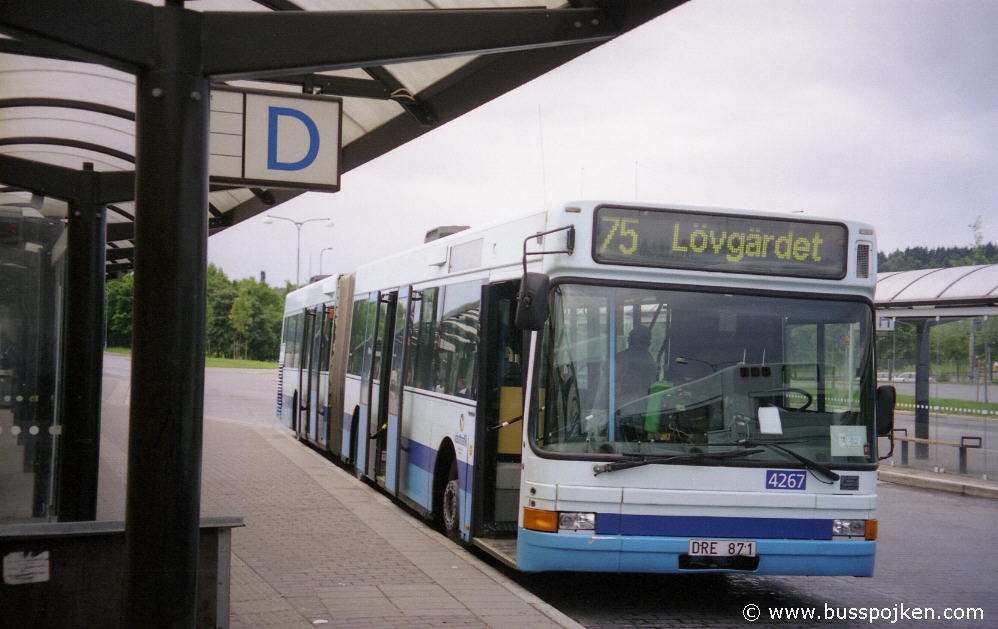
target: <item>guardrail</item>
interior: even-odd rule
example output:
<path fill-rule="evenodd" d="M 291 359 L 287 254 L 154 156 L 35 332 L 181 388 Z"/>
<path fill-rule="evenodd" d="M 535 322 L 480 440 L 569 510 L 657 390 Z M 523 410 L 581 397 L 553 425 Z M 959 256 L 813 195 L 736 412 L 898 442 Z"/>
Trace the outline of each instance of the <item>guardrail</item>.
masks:
<path fill-rule="evenodd" d="M 961 436 L 959 443 L 955 442 L 927 439 L 925 438 L 907 437 L 907 428 L 895 428 L 893 433 L 902 433 L 902 437 L 892 433 L 892 439 L 901 442 L 901 465 L 908 465 L 909 458 L 908 453 L 908 443 L 948 446 L 959 448 L 959 474 L 967 474 L 967 453 L 968 449 L 978 449 L 982 448 L 982 438 L 978 436 Z"/>

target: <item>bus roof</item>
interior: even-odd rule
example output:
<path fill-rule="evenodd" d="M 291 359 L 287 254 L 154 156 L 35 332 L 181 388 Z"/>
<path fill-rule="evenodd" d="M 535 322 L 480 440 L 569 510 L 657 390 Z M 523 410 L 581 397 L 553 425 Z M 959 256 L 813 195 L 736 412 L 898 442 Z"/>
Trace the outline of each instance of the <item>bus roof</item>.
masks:
<path fill-rule="evenodd" d="M 690 284 L 752 290 L 779 290 L 827 293 L 833 290 L 872 298 L 876 275 L 876 248 L 873 228 L 866 223 L 796 214 L 698 206 L 589 200 L 570 202 L 552 207 L 548 210 L 467 229 L 360 266 L 356 270 L 356 293 L 363 293 L 406 285 L 430 285 L 460 278 L 496 281 L 519 278 L 522 273 L 524 240 L 536 234 L 561 227 L 574 226 L 575 248 L 573 253 L 528 257 L 528 270 L 546 272 L 554 279 L 560 276 L 584 277 L 598 280 Z M 829 279 L 712 271 L 640 266 L 599 262 L 593 257 L 594 213 L 600 207 L 631 208 L 765 218 L 788 222 L 833 224 L 844 226 L 848 236 L 846 277 Z M 564 249 L 565 232 L 546 236 L 547 242 L 529 241 L 527 251 Z M 331 299 L 336 284 L 322 284 L 333 280 L 322 280 L 317 288 Z M 324 298 L 317 293 L 303 292 L 303 303 L 317 303 Z M 867 259 L 861 261 L 860 244 L 865 248 Z"/>

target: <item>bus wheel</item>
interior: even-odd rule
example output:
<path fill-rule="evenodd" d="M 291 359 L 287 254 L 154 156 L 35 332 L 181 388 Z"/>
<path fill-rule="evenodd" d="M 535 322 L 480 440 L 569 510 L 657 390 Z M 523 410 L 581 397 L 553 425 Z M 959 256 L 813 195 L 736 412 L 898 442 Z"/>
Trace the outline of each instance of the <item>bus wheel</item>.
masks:
<path fill-rule="evenodd" d="M 456 459 L 451 462 L 446 484 L 443 489 L 441 504 L 442 527 L 446 535 L 454 541 L 461 542 L 460 529 L 460 506 L 458 472 L 458 466 Z"/>

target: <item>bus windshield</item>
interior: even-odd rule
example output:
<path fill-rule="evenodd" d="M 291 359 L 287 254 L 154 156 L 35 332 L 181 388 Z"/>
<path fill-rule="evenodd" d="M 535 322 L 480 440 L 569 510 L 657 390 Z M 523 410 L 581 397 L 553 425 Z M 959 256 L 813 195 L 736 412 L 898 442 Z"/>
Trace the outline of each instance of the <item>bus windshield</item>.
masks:
<path fill-rule="evenodd" d="M 571 284 L 553 286 L 550 318 L 542 340 L 540 373 L 531 436 L 540 452 L 598 458 L 664 457 L 652 462 L 689 461 L 697 454 L 712 465 L 757 465 L 764 461 L 792 464 L 801 457 L 820 464 L 866 464 L 874 462 L 873 387 L 870 304 L 861 301 Z"/>

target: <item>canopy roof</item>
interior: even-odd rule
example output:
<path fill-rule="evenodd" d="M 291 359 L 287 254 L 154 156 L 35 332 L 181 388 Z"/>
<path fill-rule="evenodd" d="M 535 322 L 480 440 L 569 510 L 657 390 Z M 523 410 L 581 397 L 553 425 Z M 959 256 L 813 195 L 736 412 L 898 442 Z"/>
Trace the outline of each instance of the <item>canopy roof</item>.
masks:
<path fill-rule="evenodd" d="M 197 12 L 205 35 L 206 72 L 216 84 L 343 97 L 342 172 L 348 171 L 665 12 L 685 1 L 547 0 L 538 8 L 518 8 L 522 0 L 193 0 L 187 3 L 171 0 L 165 3 Z M 97 173 L 100 202 L 108 202 L 107 271 L 112 275 L 129 270 L 133 253 L 135 137 L 135 68 L 163 52 L 151 48 L 156 9 L 163 1 L 94 0 L 82 4 L 73 0 L 5 0 L 0 16 L 0 212 L 66 218 L 68 203 L 83 188 L 79 174 L 90 168 Z M 234 187 L 215 184 L 210 187 L 210 231 L 222 230 L 301 193 L 297 190 Z M 301 59 L 302 49 L 314 50 L 313 58 Z M 296 55 L 281 47 L 294 40 Z"/>
<path fill-rule="evenodd" d="M 998 264 L 955 267 L 879 273 L 875 300 L 878 310 L 884 311 L 889 309 L 894 316 L 972 316 L 998 313 Z"/>

